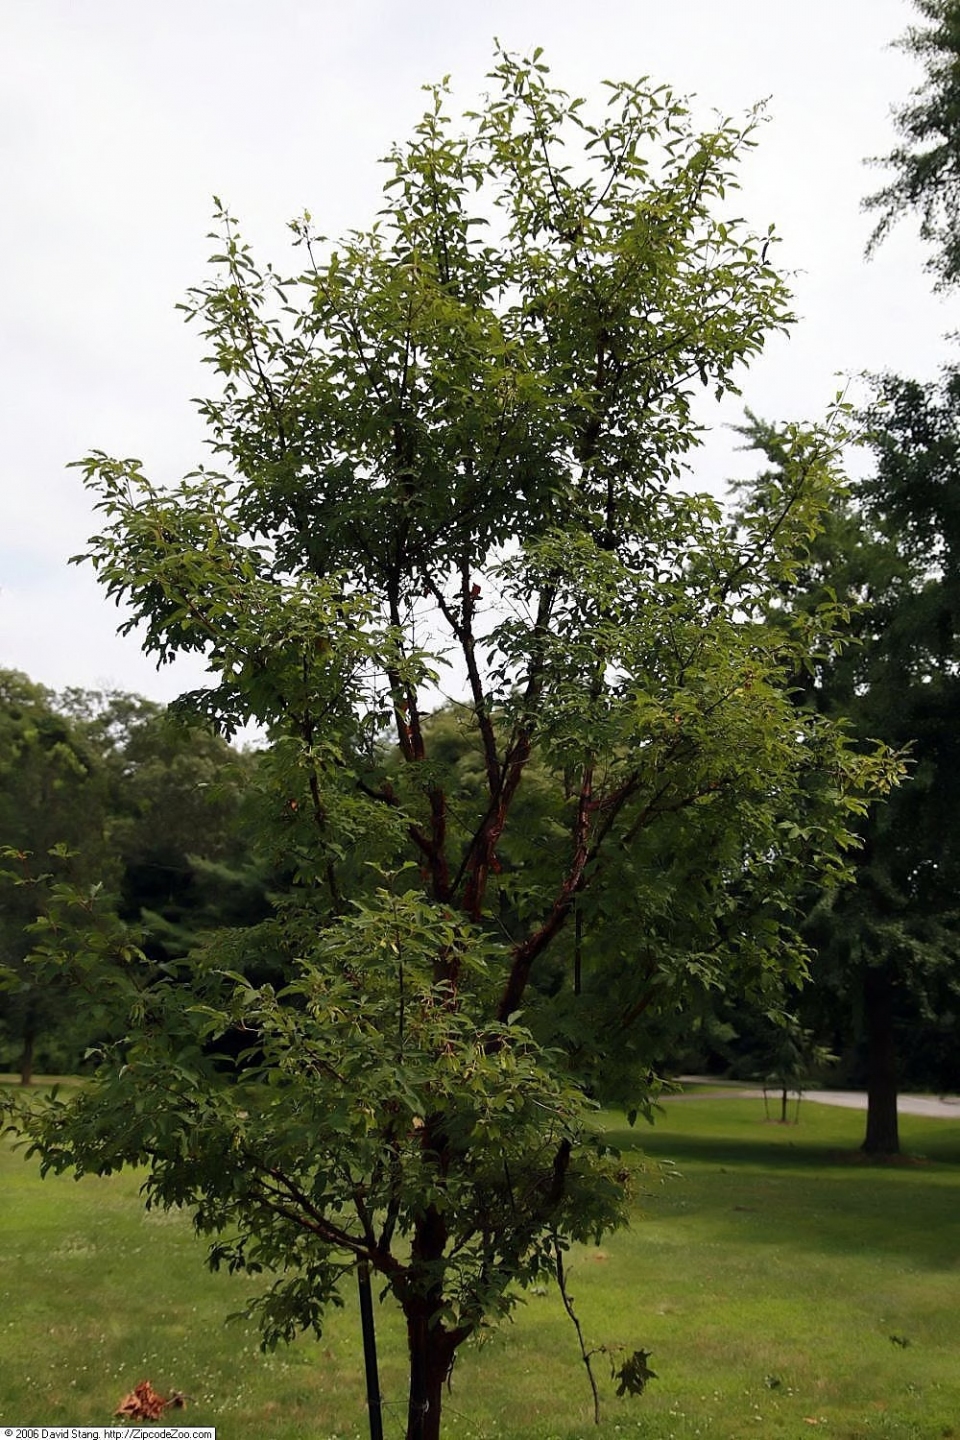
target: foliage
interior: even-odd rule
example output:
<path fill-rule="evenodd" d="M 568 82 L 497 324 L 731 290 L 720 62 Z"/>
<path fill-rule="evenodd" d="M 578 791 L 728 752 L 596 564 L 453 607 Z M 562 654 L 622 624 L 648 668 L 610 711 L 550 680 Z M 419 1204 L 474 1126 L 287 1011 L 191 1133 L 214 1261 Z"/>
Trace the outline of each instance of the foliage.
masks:
<path fill-rule="evenodd" d="M 10 671 L 0 678 L 0 839 L 6 848 L 2 918 L 6 987 L 2 1031 L 10 1058 L 18 1061 L 26 1081 L 36 1063 L 58 1072 L 75 1072 L 92 1040 L 102 1038 L 106 1014 L 79 1016 L 64 977 L 48 973 L 40 981 L 27 961 L 33 923 L 49 907 L 52 887 L 73 885 L 98 894 L 98 907 L 136 924 L 153 959 L 187 955 L 200 931 L 228 924 L 245 925 L 265 917 L 270 871 L 241 838 L 239 822 L 245 796 L 255 789 L 256 758 L 238 753 L 205 727 L 169 716 L 155 703 L 124 693 L 71 690 L 57 695 Z"/>
<path fill-rule="evenodd" d="M 838 1058 L 825 1046 L 817 1044 L 813 1030 L 800 1025 L 793 1016 L 783 1016 L 776 1028 L 771 1029 L 766 1057 L 766 1067 L 763 1078 L 766 1105 L 766 1088 L 774 1087 L 780 1090 L 780 1121 L 787 1123 L 788 1106 L 791 1093 L 796 1096 L 798 1117 L 800 1097 L 814 1075 L 825 1069 Z"/>
<path fill-rule="evenodd" d="M 960 381 L 949 372 L 940 384 L 927 386 L 887 375 L 876 382 L 873 402 L 861 418 L 865 442 L 874 455 L 874 470 L 838 498 L 802 569 L 770 608 L 769 623 L 785 626 L 798 611 L 807 616 L 839 601 L 848 608 L 841 648 L 823 654 L 795 686 L 796 703 L 842 718 L 863 741 L 875 736 L 908 755 L 909 780 L 858 822 L 862 843 L 854 858 L 857 884 L 845 890 L 812 895 L 805 934 L 817 953 L 816 978 L 806 1009 L 819 1026 L 834 1026 L 846 1042 L 857 1031 L 865 1046 L 865 1076 L 872 1098 L 867 1143 L 872 1148 L 896 1151 L 897 1048 L 911 1032 L 925 1034 L 938 1018 L 955 1014 L 960 975 L 960 936 L 956 898 L 960 866 L 953 825 L 960 772 L 956 750 L 957 669 L 960 602 L 960 526 L 956 503 L 960 439 Z M 756 423 L 747 434 L 776 464 L 780 463 L 770 430 Z M 953 1055 L 948 1053 L 934 1083 L 949 1090 L 959 1080 Z M 768 481 L 758 479 L 754 501 Z M 838 1006 L 849 1018 L 838 1025 Z"/>
<path fill-rule="evenodd" d="M 960 275 L 960 35 L 960 4 L 955 0 L 913 0 L 926 24 L 910 28 L 899 44 L 922 61 L 926 72 L 924 84 L 913 92 L 913 100 L 894 113 L 904 143 L 876 162 L 895 171 L 893 179 L 865 201 L 865 208 L 878 211 L 881 217 L 870 242 L 870 249 L 880 243 L 896 220 L 909 211 L 919 213 L 921 236 L 935 247 L 927 264 L 941 287 L 955 283 Z"/>
<path fill-rule="evenodd" d="M 864 1011 L 884 1018 L 871 1039 L 872 1067 L 886 1071 L 887 1122 L 876 1135 L 871 1112 L 866 1144 L 875 1148 L 896 1146 L 894 1034 L 897 1022 L 930 1081 L 956 1084 L 955 1045 L 958 980 L 957 962 L 956 861 L 953 842 L 955 751 L 953 723 L 957 636 L 957 560 L 955 504 L 952 495 L 958 456 L 957 403 L 960 393 L 956 371 L 949 369 L 938 386 L 884 376 L 869 421 L 878 463 L 876 479 L 864 494 L 869 513 L 884 534 L 902 573 L 900 590 L 887 592 L 884 635 L 871 648 L 880 670 L 869 693 L 880 707 L 876 731 L 909 737 L 916 759 L 914 782 L 894 809 L 889 831 L 880 830 L 879 865 L 872 867 L 867 900 L 870 948 L 890 958 L 865 976 Z M 921 236 L 934 246 L 928 262 L 940 288 L 954 284 L 960 274 L 960 166 L 960 8 L 955 0 L 914 0 L 926 24 L 909 30 L 901 44 L 924 63 L 925 82 L 896 116 L 904 143 L 882 162 L 895 169 L 894 179 L 864 203 L 881 214 L 871 245 L 876 245 L 904 212 L 919 212 Z"/>
<path fill-rule="evenodd" d="M 154 960 L 186 956 L 201 932 L 226 925 L 240 927 L 262 920 L 269 911 L 268 889 L 283 882 L 266 857 L 252 854 L 245 814 L 256 802 L 258 763 L 256 754 L 238 752 L 203 725 L 133 696 L 92 697 L 90 731 L 103 749 L 111 782 L 110 840 L 122 863 L 117 900 L 120 917 L 143 928 L 147 950 Z"/>
<path fill-rule="evenodd" d="M 181 702 L 229 733 L 252 719 L 269 730 L 258 846 L 283 859 L 291 884 L 262 923 L 206 939 L 186 964 L 138 960 L 120 931 L 98 941 L 88 927 L 63 963 L 101 977 L 105 959 L 130 1027 L 88 1091 L 50 1104 L 30 1128 L 46 1169 L 102 1172 L 145 1162 L 150 1203 L 191 1207 L 215 1263 L 276 1276 L 254 1302 L 268 1344 L 321 1322 L 345 1268 L 367 1261 L 403 1310 L 411 1355 L 408 1437 L 437 1437 L 443 1383 L 459 1346 L 546 1269 L 553 1246 L 613 1228 L 624 1218 L 626 1175 L 590 1129 L 591 1095 L 606 1086 L 649 1109 L 657 1056 L 687 997 L 715 985 L 764 992 L 805 965 L 790 911 L 801 877 L 841 878 L 851 819 L 896 773 L 884 753 L 855 755 L 829 721 L 796 711 L 786 687 L 811 646 L 810 626 L 775 634 L 762 620 L 771 593 L 794 577 L 831 490 L 842 426 L 783 432 L 784 471 L 770 505 L 733 524 L 716 502 L 676 485 L 700 436 L 690 410 L 701 384 L 717 396 L 736 388 L 737 372 L 789 318 L 785 288 L 766 258 L 768 241 L 717 215 L 754 122 L 698 132 L 669 90 L 613 84 L 599 121 L 552 84 L 538 54 L 527 64 L 500 54 L 486 107 L 455 130 L 440 86 L 410 144 L 390 153 L 384 207 L 375 226 L 330 249 L 305 218 L 292 227 L 306 267 L 291 279 L 258 265 L 222 207 L 213 279 L 189 298 L 223 388 L 201 405 L 225 473 L 200 470 L 169 490 L 151 483 L 137 462 L 94 453 L 82 466 L 105 522 L 87 557 L 157 659 L 202 652 L 214 682 Z M 437 719 L 439 667 L 451 663 L 469 698 Z M 250 959 L 267 956 L 286 983 L 250 983 Z M 244 1053 L 232 1074 L 219 1051 L 238 1036 Z M 471 763 L 449 742 L 455 721 Z"/>
<path fill-rule="evenodd" d="M 62 976 L 40 985 L 26 961 L 31 945 L 28 928 L 48 902 L 51 886 L 60 881 L 78 884 L 111 879 L 111 857 L 106 841 L 107 786 L 101 759 L 82 731 L 57 709 L 53 695 L 18 672 L 0 671 L 0 845 L 3 851 L 0 878 L 0 1042 L 9 1060 L 19 1067 L 24 1083 L 29 1083 L 38 1049 L 53 1044 L 52 1057 L 64 1061 L 87 1038 L 76 1028 L 74 1007 Z M 59 1044 L 52 1036 L 59 1030 Z"/>

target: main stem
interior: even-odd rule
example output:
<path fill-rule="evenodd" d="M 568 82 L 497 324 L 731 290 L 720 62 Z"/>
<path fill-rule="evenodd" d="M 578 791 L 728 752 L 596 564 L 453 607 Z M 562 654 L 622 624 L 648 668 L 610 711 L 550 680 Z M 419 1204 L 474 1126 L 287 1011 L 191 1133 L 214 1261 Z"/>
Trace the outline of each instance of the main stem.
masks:
<path fill-rule="evenodd" d="M 449 1372 L 457 1342 L 437 1324 L 432 1324 L 427 1304 L 407 1313 L 407 1328 L 410 1368 L 410 1382 L 406 1440 L 440 1440 L 443 1385 Z"/>

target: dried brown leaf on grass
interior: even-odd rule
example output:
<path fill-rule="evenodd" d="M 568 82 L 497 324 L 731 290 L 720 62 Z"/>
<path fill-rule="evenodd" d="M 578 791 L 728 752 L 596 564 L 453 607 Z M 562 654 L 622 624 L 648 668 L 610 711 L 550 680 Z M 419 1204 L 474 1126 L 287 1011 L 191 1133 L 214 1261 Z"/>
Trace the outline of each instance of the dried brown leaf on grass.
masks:
<path fill-rule="evenodd" d="M 121 1401 L 115 1412 L 115 1416 L 130 1419 L 158 1420 L 162 1418 L 165 1409 L 169 1407 L 180 1409 L 185 1408 L 185 1398 L 181 1392 L 175 1391 L 166 1399 L 154 1390 L 150 1381 L 146 1380 L 138 1383 Z"/>

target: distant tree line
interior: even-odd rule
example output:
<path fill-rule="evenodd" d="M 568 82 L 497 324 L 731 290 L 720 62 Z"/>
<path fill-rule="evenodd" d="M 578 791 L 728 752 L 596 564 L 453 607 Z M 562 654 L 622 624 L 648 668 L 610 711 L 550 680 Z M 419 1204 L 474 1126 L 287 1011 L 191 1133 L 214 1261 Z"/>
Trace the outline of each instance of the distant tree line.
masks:
<path fill-rule="evenodd" d="M 269 863 L 252 852 L 243 816 L 253 802 L 257 781 L 257 755 L 235 749 L 205 727 L 180 721 L 158 704 L 132 694 L 71 689 L 57 694 L 16 671 L 0 671 L 0 842 L 6 853 L 0 876 L 0 1069 L 15 1070 L 27 1084 L 35 1073 L 73 1073 L 83 1069 L 85 1052 L 104 1037 L 95 1008 L 78 1006 L 68 983 L 37 977 L 28 957 L 39 936 L 35 928 L 58 884 L 102 888 L 119 919 L 127 923 L 156 963 L 186 955 L 208 928 L 256 923 L 268 912 Z"/>

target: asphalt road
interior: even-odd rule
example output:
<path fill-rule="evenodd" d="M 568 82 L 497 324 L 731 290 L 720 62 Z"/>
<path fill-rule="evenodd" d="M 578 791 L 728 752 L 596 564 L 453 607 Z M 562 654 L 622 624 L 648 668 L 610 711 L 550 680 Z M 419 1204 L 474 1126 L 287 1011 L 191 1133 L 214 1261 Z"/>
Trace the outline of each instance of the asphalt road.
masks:
<path fill-rule="evenodd" d="M 898 1098 L 898 1113 L 960 1120 L 960 1096 L 945 1096 L 902 1094 Z M 865 1091 L 810 1089 L 802 1092 L 803 1103 L 817 1103 L 864 1110 L 868 1104 Z M 681 1082 L 709 1086 L 715 1096 L 729 1095 L 733 1091 L 745 1097 L 760 1098 L 764 1094 L 763 1089 L 703 1076 L 681 1076 Z M 770 1098 L 779 1094 L 777 1087 L 770 1087 L 767 1093 Z M 795 1098 L 795 1092 L 791 1092 L 791 1098 Z"/>

